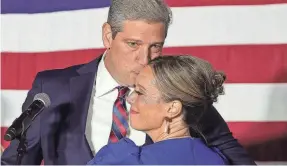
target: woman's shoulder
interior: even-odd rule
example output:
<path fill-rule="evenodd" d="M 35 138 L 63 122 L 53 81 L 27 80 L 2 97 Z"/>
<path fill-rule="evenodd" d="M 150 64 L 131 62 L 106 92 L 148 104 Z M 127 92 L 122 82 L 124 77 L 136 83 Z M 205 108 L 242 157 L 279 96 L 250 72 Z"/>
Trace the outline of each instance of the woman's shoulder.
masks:
<path fill-rule="evenodd" d="M 133 141 L 128 138 L 124 138 L 115 143 L 110 143 L 106 145 L 98 151 L 96 155 L 88 164 L 88 165 L 99 164 L 129 164 L 127 163 L 123 163 L 126 162 L 130 162 L 133 164 L 138 163 L 138 161 L 133 159 L 137 159 L 137 157 L 139 153 L 139 148 Z"/>
<path fill-rule="evenodd" d="M 157 161 L 163 162 L 163 164 L 178 164 L 183 165 L 187 164 L 191 165 L 195 164 L 214 165 L 214 164 L 219 165 L 225 164 L 224 158 L 216 151 L 212 148 L 207 147 L 201 139 L 195 138 L 182 138 L 178 139 L 172 139 L 163 141 L 150 145 L 143 147 L 142 151 L 141 156 L 145 156 L 145 158 L 156 158 Z"/>
<path fill-rule="evenodd" d="M 144 164 L 155 165 L 153 164 L 182 165 L 188 164 L 190 165 L 195 164 L 199 164 L 214 165 L 212 164 L 220 165 L 224 163 L 221 157 L 214 150 L 209 148 L 199 139 L 183 138 L 185 139 L 172 139 L 159 142 L 145 146 L 141 147 L 137 146 L 133 141 L 128 138 L 124 138 L 118 142 L 109 144 L 105 146 L 98 152 L 93 160 L 88 163 L 92 165 L 95 164 L 105 165 L 106 164 L 115 164 L 119 165 L 134 164 Z"/>
<path fill-rule="evenodd" d="M 228 160 L 227 159 L 216 147 L 208 147 L 201 139 L 197 138 L 193 140 L 193 148 L 195 152 L 194 153 L 194 158 L 195 158 L 197 163 L 199 164 L 203 163 L 208 165 L 211 164 L 215 164 L 219 165 L 224 164 L 228 164 Z M 205 159 L 208 157 L 208 160 Z"/>
<path fill-rule="evenodd" d="M 101 156 L 106 155 L 106 153 L 112 154 L 116 154 L 118 156 L 122 154 L 123 154 L 123 150 L 125 154 L 136 153 L 139 151 L 139 147 L 130 139 L 128 138 L 124 138 L 115 143 L 110 143 L 105 146 L 98 152 L 96 156 L 100 157 Z"/>

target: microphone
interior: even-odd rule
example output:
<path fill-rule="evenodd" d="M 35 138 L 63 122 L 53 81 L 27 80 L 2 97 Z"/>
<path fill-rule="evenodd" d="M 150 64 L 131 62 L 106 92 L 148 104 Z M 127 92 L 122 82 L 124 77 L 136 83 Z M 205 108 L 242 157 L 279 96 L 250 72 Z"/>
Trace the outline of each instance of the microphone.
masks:
<path fill-rule="evenodd" d="M 36 117 L 40 113 L 41 113 L 43 109 L 49 107 L 51 103 L 50 99 L 48 95 L 44 93 L 38 93 L 40 94 L 36 94 L 31 105 L 17 118 L 13 121 L 12 125 L 8 128 L 4 136 L 4 140 L 9 141 L 11 141 L 16 138 L 22 135 L 30 126 L 32 122 Z"/>

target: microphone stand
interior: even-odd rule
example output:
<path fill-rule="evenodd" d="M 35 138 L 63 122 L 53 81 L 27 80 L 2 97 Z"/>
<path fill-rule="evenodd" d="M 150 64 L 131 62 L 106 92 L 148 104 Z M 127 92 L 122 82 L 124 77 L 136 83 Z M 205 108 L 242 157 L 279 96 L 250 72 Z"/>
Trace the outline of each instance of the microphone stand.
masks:
<path fill-rule="evenodd" d="M 18 139 L 20 141 L 17 149 L 18 154 L 17 155 L 17 165 L 21 165 L 21 162 L 25 153 L 27 152 L 26 149 L 27 148 L 26 133 L 30 126 L 33 119 L 29 118 L 31 117 L 26 117 L 22 122 L 22 133 L 17 137 L 15 138 Z"/>
<path fill-rule="evenodd" d="M 17 138 L 20 142 L 17 149 L 18 154 L 17 155 L 17 165 L 21 165 L 21 162 L 25 153 L 26 153 L 27 144 L 26 139 L 26 131 L 28 130 L 25 130 L 20 136 L 20 138 Z"/>

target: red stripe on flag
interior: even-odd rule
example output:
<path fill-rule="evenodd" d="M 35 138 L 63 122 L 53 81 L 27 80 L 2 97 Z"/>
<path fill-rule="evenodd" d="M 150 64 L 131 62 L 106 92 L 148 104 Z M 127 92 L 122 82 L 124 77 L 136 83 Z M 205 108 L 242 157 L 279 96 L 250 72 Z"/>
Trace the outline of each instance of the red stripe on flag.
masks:
<path fill-rule="evenodd" d="M 251 157 L 257 161 L 287 161 L 287 149 L 282 147 L 287 147 L 287 122 L 286 121 L 282 122 L 229 122 L 228 124 L 232 132 L 234 137 L 238 139 L 239 141 L 245 148 L 251 156 Z"/>
<path fill-rule="evenodd" d="M 287 121 L 277 122 L 255 122 L 249 121 L 251 122 L 228 122 L 230 129 L 235 137 L 238 138 L 243 145 L 248 146 L 254 144 L 258 144 L 271 140 L 282 138 L 287 136 Z"/>
<path fill-rule="evenodd" d="M 276 4 L 287 3 L 287 0 L 165 0 L 165 1 L 169 6 L 173 7 L 177 7 L 196 6 L 209 6 L 226 5 L 257 5 L 272 4 Z"/>
<path fill-rule="evenodd" d="M 280 45 L 245 45 L 223 46 L 208 46 L 186 47 L 172 47 L 164 49 L 164 54 L 191 54 L 207 60 L 216 68 L 224 71 L 227 75 L 227 83 L 286 83 L 287 79 L 286 75 L 287 71 L 287 44 L 282 44 Z M 89 50 L 59 51 L 59 52 L 31 53 L 10 53 L 4 52 L 1 57 L 2 59 L 1 63 L 2 75 L 3 80 L 2 81 L 2 89 L 30 89 L 33 80 L 37 72 L 42 70 L 67 67 L 73 65 L 87 62 L 98 56 L 105 51 L 102 49 L 91 49 Z"/>

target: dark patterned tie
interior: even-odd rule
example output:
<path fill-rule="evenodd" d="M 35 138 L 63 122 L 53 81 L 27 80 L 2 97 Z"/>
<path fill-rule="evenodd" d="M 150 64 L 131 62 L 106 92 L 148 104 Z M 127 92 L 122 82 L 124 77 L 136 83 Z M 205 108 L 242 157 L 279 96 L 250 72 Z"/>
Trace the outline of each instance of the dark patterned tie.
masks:
<path fill-rule="evenodd" d="M 113 118 L 112 127 L 110 135 L 109 142 L 116 142 L 126 136 L 128 132 L 129 127 L 128 120 L 128 114 L 126 108 L 126 102 L 125 104 L 126 98 L 127 93 L 128 95 L 129 89 L 128 87 L 117 87 L 118 91 L 118 96 L 114 104 L 113 109 Z"/>

